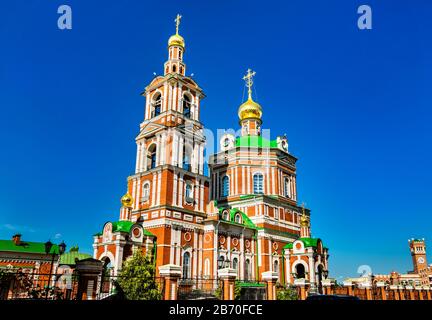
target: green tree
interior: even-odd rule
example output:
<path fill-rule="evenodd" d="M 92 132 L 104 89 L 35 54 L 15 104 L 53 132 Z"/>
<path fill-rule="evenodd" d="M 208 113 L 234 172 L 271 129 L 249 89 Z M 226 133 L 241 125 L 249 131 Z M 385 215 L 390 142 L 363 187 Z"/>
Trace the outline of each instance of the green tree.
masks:
<path fill-rule="evenodd" d="M 150 258 L 150 257 L 144 255 L 141 251 L 137 250 L 132 256 L 124 262 L 123 267 L 119 274 L 118 282 L 127 299 L 132 300 L 159 300 L 163 298 L 159 287 L 155 279 L 156 270 Z"/>
<path fill-rule="evenodd" d="M 297 290 L 295 287 L 285 287 L 287 288 L 282 287 L 277 290 L 277 300 L 298 300 L 299 298 Z"/>

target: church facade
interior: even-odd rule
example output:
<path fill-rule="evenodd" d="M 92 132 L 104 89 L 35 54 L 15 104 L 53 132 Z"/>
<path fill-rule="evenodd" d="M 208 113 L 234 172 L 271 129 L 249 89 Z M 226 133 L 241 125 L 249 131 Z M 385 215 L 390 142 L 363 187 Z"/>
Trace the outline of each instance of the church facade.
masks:
<path fill-rule="evenodd" d="M 304 279 L 313 286 L 318 286 L 328 273 L 328 251 L 320 238 L 312 238 L 310 228 L 310 210 L 297 204 L 296 158 L 288 152 L 288 142 L 286 136 L 280 136 L 273 140 L 261 130 L 263 108 L 252 99 L 253 73 L 250 69 L 244 78 L 248 91 L 248 98 L 238 109 L 241 135 L 224 134 L 220 141 L 220 151 L 209 157 L 207 175 L 204 166 L 204 153 L 206 142 L 200 117 L 200 112 L 205 95 L 201 87 L 190 77 L 186 76 L 186 65 L 184 61 L 185 41 L 179 33 L 180 15 L 176 20 L 176 33 L 168 40 L 168 59 L 164 65 L 164 76 L 155 76 L 142 94 L 145 99 L 144 119 L 136 140 L 137 149 L 135 173 L 127 178 L 127 191 L 121 200 L 119 221 L 108 221 L 94 237 L 94 258 L 102 260 L 117 274 L 125 260 L 137 249 L 153 256 L 157 269 L 162 265 L 173 264 L 181 267 L 183 279 L 201 278 L 216 279 L 220 268 L 229 267 L 235 269 L 239 280 L 259 281 L 263 272 L 271 271 L 277 273 L 280 283 L 291 284 L 297 279 Z"/>

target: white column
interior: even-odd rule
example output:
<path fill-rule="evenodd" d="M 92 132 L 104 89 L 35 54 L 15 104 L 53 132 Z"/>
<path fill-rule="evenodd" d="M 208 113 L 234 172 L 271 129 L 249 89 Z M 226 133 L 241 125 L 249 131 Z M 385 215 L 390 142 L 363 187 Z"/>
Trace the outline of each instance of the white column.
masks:
<path fill-rule="evenodd" d="M 242 179 L 241 194 L 245 194 L 247 193 L 246 188 L 245 179 L 246 175 L 245 172 L 245 168 L 244 166 L 240 167 L 242 168 Z"/>
<path fill-rule="evenodd" d="M 160 161 L 160 165 L 164 165 L 165 164 L 166 152 L 166 132 L 163 132 L 161 136 L 161 144 Z"/>
<path fill-rule="evenodd" d="M 146 95 L 146 99 L 145 114 L 144 118 L 145 120 L 150 118 L 150 96 L 148 92 Z"/>
<path fill-rule="evenodd" d="M 200 143 L 199 150 L 199 174 L 203 175 L 204 161 L 204 146 L 201 144 Z"/>
<path fill-rule="evenodd" d="M 160 205 L 160 201 L 161 189 L 161 183 L 162 173 L 160 172 L 158 172 L 158 187 L 157 198 L 156 205 Z"/>
<path fill-rule="evenodd" d="M 175 86 L 173 86 L 172 91 L 173 91 L 172 93 L 173 99 L 172 97 L 172 102 L 171 106 L 172 110 L 176 110 L 178 109 L 177 106 L 176 102 L 177 100 L 178 90 L 177 86 L 178 88 L 178 84 L 177 82 Z"/>
<path fill-rule="evenodd" d="M 164 84 L 164 93 L 163 97 L 162 111 L 166 111 L 167 110 L 168 96 L 168 84 L 166 81 Z"/>
<path fill-rule="evenodd" d="M 265 173 L 266 185 L 267 185 L 265 194 L 271 194 L 270 185 L 270 174 L 269 167 L 266 167 Z"/>
<path fill-rule="evenodd" d="M 183 161 L 183 156 L 184 142 L 184 138 L 182 134 L 181 134 L 179 138 L 180 140 L 179 147 L 178 166 L 181 167 L 182 167 Z"/>
<path fill-rule="evenodd" d="M 167 109 L 168 111 L 171 107 L 171 111 L 173 108 L 173 102 L 172 104 L 173 98 L 173 87 L 174 86 L 170 85 L 167 87 L 169 88 L 168 97 L 169 97 L 168 100 L 168 105 Z"/>
<path fill-rule="evenodd" d="M 140 168 L 140 172 L 143 172 L 147 170 L 147 160 L 145 144 L 143 143 L 142 142 L 141 153 Z"/>
<path fill-rule="evenodd" d="M 139 203 L 141 196 L 141 179 L 138 179 L 137 188 L 136 197 L 134 198 L 135 200 L 135 208 L 138 209 L 139 207 Z"/>
<path fill-rule="evenodd" d="M 183 175 L 181 172 L 180 176 L 179 189 L 179 198 L 178 203 L 180 207 L 183 207 L 183 186 L 184 182 L 183 179 Z"/>
<path fill-rule="evenodd" d="M 137 198 L 136 193 L 137 193 L 136 190 L 136 178 L 133 179 L 132 188 L 132 198 L 135 199 Z M 135 207 L 136 209 L 136 206 Z"/>
<path fill-rule="evenodd" d="M 161 141 L 161 135 L 158 135 L 157 138 L 157 142 L 156 159 L 156 166 L 160 165 L 161 159 L 161 148 L 162 150 Z"/>
<path fill-rule="evenodd" d="M 194 210 L 197 211 L 199 210 L 199 184 L 198 180 L 195 180 L 195 185 L 193 189 L 194 203 Z"/>
<path fill-rule="evenodd" d="M 201 212 L 205 212 L 204 203 L 204 185 L 203 181 L 201 181 L 200 186 L 200 194 L 201 192 L 200 200 L 200 210 Z"/>
<path fill-rule="evenodd" d="M 178 164 L 178 145 L 179 139 L 178 135 L 176 131 L 173 131 L 173 137 L 172 152 L 172 156 L 171 163 L 173 166 L 177 166 Z"/>
<path fill-rule="evenodd" d="M 135 173 L 138 173 L 140 169 L 141 153 L 142 144 L 139 141 L 137 144 L 137 149 L 136 162 L 136 166 Z"/>
<path fill-rule="evenodd" d="M 176 173 L 174 173 L 173 190 L 173 206 L 177 206 L 177 199 L 178 191 L 177 193 L 178 187 L 177 189 L 178 185 L 178 174 Z"/>
<path fill-rule="evenodd" d="M 276 180 L 275 179 L 275 168 L 272 167 L 271 170 L 272 176 L 271 178 L 272 182 L 271 180 L 272 189 L 271 193 L 274 195 L 276 194 L 275 189 Z"/>
<path fill-rule="evenodd" d="M 246 175 L 247 183 L 247 194 L 251 194 L 252 193 L 251 190 L 251 172 L 250 167 L 247 167 L 247 177 Z"/>
<path fill-rule="evenodd" d="M 151 205 L 153 206 L 155 205 L 156 195 L 156 187 L 157 189 L 156 180 L 157 182 L 156 177 L 156 173 L 153 173 L 153 179 L 151 189 L 152 187 L 152 194 Z"/>

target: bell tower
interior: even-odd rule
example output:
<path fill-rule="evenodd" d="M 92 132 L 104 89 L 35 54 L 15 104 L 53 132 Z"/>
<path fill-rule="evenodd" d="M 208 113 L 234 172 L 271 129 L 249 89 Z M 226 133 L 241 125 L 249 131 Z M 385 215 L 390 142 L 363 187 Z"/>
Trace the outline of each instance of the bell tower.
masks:
<path fill-rule="evenodd" d="M 427 269 L 426 250 L 425 242 L 424 239 L 413 239 L 409 240 L 409 244 L 410 250 L 412 257 L 414 270 L 414 273 L 419 273 L 423 271 L 425 269 Z"/>

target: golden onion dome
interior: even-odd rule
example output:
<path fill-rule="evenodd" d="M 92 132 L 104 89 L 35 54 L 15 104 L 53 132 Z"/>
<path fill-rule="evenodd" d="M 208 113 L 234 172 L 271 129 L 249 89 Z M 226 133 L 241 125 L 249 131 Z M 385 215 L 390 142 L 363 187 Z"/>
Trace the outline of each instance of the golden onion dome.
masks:
<path fill-rule="evenodd" d="M 256 119 L 261 120 L 262 114 L 262 110 L 261 106 L 257 103 L 250 97 L 249 97 L 247 101 L 242 104 L 239 108 L 238 113 L 241 122 L 242 121 L 248 119 Z"/>
<path fill-rule="evenodd" d="M 128 207 L 128 208 L 132 207 L 133 202 L 133 198 L 132 197 L 129 193 L 128 191 L 121 199 L 121 202 L 124 207 Z"/>
<path fill-rule="evenodd" d="M 172 35 L 169 39 L 168 44 L 169 48 L 171 46 L 179 46 L 183 48 L 184 50 L 185 46 L 185 42 L 184 39 L 181 35 L 177 34 L 174 35 Z"/>

